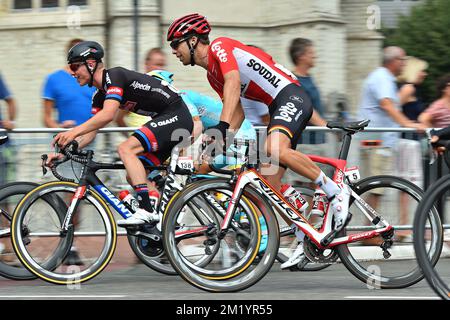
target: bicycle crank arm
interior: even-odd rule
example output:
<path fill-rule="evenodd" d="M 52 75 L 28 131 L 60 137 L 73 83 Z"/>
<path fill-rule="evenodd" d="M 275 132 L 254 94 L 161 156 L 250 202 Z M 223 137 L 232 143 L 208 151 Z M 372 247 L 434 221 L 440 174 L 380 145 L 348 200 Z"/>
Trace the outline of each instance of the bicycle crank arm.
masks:
<path fill-rule="evenodd" d="M 331 243 L 335 238 L 339 232 L 341 230 L 333 230 L 323 238 L 320 243 L 322 245 L 320 246 L 326 247 L 331 244 Z M 350 221 L 352 217 L 352 213 L 348 213 L 347 219 L 343 228 L 345 228 Z"/>
<path fill-rule="evenodd" d="M 144 232 L 140 231 L 135 231 L 137 232 L 132 232 L 130 233 L 134 236 L 146 238 L 148 240 L 152 240 L 157 242 L 161 241 L 161 237 L 157 235 Z"/>

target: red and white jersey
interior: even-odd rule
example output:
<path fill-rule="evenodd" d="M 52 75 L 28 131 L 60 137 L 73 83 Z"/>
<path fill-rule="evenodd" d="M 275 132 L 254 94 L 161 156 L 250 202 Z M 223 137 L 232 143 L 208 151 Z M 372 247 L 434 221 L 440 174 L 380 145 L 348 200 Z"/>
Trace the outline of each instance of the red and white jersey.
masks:
<path fill-rule="evenodd" d="M 238 41 L 224 37 L 220 37 L 211 43 L 208 53 L 208 72 L 207 76 L 210 83 L 214 90 L 223 98 L 224 75 L 233 70 L 238 70 L 240 75 L 241 89 L 241 96 L 251 100 L 261 101 L 269 106 L 281 90 L 291 83 L 300 85 L 296 77 L 291 72 L 281 65 L 277 64 L 272 57 L 260 49 L 245 45 Z"/>

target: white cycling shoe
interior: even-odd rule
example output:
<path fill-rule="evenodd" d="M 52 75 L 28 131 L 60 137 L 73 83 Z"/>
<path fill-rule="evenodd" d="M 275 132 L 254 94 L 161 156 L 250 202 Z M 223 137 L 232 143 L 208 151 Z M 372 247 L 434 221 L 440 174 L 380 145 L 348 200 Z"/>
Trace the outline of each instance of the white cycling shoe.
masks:
<path fill-rule="evenodd" d="M 289 268 L 293 266 L 297 266 L 302 267 L 308 263 L 308 260 L 304 253 L 303 244 L 303 242 L 299 242 L 298 246 L 297 247 L 291 256 L 287 261 L 280 265 L 280 269 L 285 269 Z"/>
<path fill-rule="evenodd" d="M 351 194 L 351 188 L 347 185 L 344 184 L 339 194 L 335 195 L 335 197 L 331 200 L 330 204 L 332 208 L 334 217 L 334 222 L 335 224 L 334 229 L 339 232 L 345 225 L 349 214 L 349 202 Z"/>
<path fill-rule="evenodd" d="M 130 218 L 118 220 L 117 223 L 118 226 L 127 226 L 140 225 L 148 223 L 157 222 L 160 220 L 158 214 L 149 212 L 143 209 L 139 208 Z"/>

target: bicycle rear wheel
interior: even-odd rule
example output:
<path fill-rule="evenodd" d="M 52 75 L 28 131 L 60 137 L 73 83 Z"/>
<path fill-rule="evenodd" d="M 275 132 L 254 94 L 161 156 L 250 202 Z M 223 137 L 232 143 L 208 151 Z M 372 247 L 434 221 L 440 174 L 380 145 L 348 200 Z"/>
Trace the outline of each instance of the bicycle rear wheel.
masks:
<path fill-rule="evenodd" d="M 243 290 L 259 281 L 270 269 L 278 252 L 279 236 L 279 231 L 277 222 L 271 207 L 253 188 L 247 187 L 239 202 L 235 217 L 232 217 L 231 227 L 221 234 L 220 227 L 211 216 L 218 215 L 218 221 L 222 221 L 227 205 L 230 201 L 233 188 L 226 179 L 211 179 L 191 184 L 178 195 L 169 206 L 164 217 L 163 226 L 164 245 L 168 257 L 176 271 L 188 282 L 201 289 L 213 292 L 230 292 Z M 195 212 L 197 216 L 189 216 L 185 204 L 197 198 L 205 199 L 210 204 L 207 210 L 200 210 Z M 208 254 L 212 257 L 210 264 L 199 265 L 190 257 Z M 242 210 L 246 216 L 246 221 L 242 222 L 236 218 Z M 266 224 L 265 234 L 261 233 L 261 220 Z M 187 251 L 187 242 L 192 243 L 191 250 Z M 261 240 L 265 241 L 264 248 L 261 248 Z"/>
<path fill-rule="evenodd" d="M 450 189 L 450 183 L 449 174 L 438 180 L 428 189 L 416 211 L 414 222 L 414 246 L 418 261 L 418 263 L 422 270 L 427 281 L 433 290 L 443 299 L 450 300 L 450 240 L 448 228 L 444 234 L 444 248 L 439 260 L 435 262 L 428 252 L 427 247 L 429 240 L 428 217 L 428 213 L 432 210 L 440 209 L 441 214 L 449 210 L 450 204 L 448 197 L 448 192 Z"/>
<path fill-rule="evenodd" d="M 72 285 L 89 280 L 99 274 L 108 264 L 114 252 L 117 239 L 116 225 L 110 209 L 99 195 L 94 190 L 88 190 L 70 219 L 65 221 L 68 208 L 78 189 L 78 184 L 64 182 L 50 182 L 37 187 L 23 198 L 15 210 L 12 222 L 11 235 L 15 252 L 25 267 L 41 279 L 55 284 Z M 81 261 L 76 265 L 68 265 L 65 261 L 69 251 L 76 247 Z M 58 200 L 58 206 L 49 206 L 44 200 L 46 196 Z M 61 232 L 64 223 L 69 224 L 68 232 Z"/>
<path fill-rule="evenodd" d="M 374 209 L 394 227 L 393 245 L 388 250 L 392 256 L 385 258 L 380 247 L 383 240 L 379 237 L 347 244 L 338 245 L 336 249 L 342 262 L 352 274 L 372 288 L 383 288 L 387 289 L 404 288 L 412 285 L 423 279 L 423 274 L 417 262 L 412 241 L 412 224 L 407 225 L 399 219 L 401 215 L 400 211 L 404 210 L 404 219 L 408 214 L 408 219 L 412 222 L 414 212 L 425 193 L 416 185 L 406 180 L 393 176 L 374 176 L 362 180 L 355 184 L 352 189 L 368 204 Z M 338 237 L 375 229 L 366 217 L 367 209 L 351 197 L 349 211 L 354 216 L 346 228 L 339 233 Z M 434 263 L 438 259 L 442 248 L 442 226 L 437 210 L 430 210 L 427 217 L 430 230 L 430 236 L 427 249 Z"/>

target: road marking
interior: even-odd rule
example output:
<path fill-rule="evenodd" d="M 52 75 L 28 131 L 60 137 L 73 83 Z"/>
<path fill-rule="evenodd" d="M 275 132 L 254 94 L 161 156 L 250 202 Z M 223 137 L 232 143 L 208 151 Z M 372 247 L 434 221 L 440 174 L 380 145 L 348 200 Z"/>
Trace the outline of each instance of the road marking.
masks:
<path fill-rule="evenodd" d="M 0 296 L 0 298 L 51 298 L 123 298 L 127 296 L 125 295 L 18 295 L 14 296 L 8 295 L 10 296 Z"/>
<path fill-rule="evenodd" d="M 424 297 L 416 296 L 348 296 L 344 298 L 347 299 L 383 299 L 381 300 L 396 299 L 415 300 L 441 300 L 440 298 L 436 296 L 437 297 L 423 296 Z"/>

